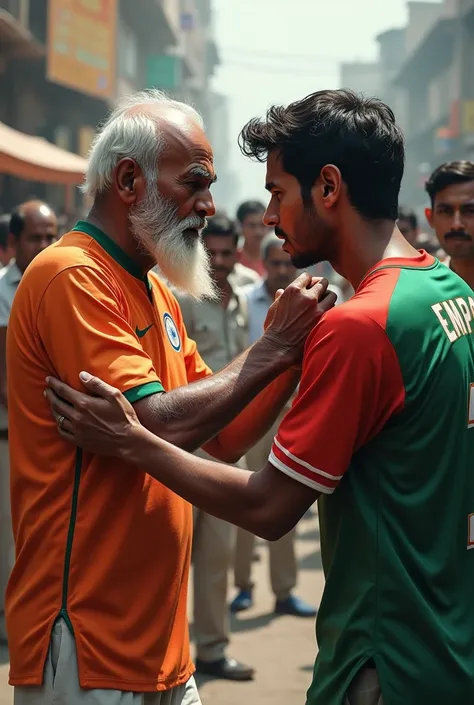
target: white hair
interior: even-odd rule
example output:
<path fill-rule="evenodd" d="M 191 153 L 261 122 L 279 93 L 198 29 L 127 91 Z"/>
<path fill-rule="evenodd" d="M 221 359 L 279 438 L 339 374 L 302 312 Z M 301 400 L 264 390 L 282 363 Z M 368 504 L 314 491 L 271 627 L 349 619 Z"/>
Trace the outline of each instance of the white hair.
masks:
<path fill-rule="evenodd" d="M 82 192 L 93 198 L 107 191 L 111 187 L 113 171 L 120 159 L 127 157 L 134 159 L 143 171 L 147 181 L 157 178 L 157 163 L 159 154 L 163 146 L 163 139 L 159 132 L 158 120 L 147 112 L 146 106 L 171 107 L 191 117 L 202 127 L 203 123 L 201 116 L 192 106 L 172 99 L 158 89 L 149 89 L 128 96 L 121 100 L 116 108 L 109 116 L 98 132 L 90 149 L 84 183 L 80 186 Z M 145 109 L 140 111 L 141 105 Z"/>

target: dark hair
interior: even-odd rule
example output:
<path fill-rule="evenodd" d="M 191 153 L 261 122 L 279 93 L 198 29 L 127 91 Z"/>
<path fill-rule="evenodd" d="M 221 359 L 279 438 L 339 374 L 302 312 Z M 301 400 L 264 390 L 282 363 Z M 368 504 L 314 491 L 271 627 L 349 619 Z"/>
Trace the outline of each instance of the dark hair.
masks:
<path fill-rule="evenodd" d="M 436 195 L 447 187 L 456 184 L 474 181 L 474 162 L 465 160 L 448 162 L 441 165 L 434 171 L 425 185 L 425 189 L 430 197 L 433 206 Z"/>
<path fill-rule="evenodd" d="M 310 192 L 323 167 L 327 164 L 333 164 L 337 166 L 347 187 L 350 202 L 362 216 L 373 219 L 387 219 L 396 220 L 398 212 L 398 198 L 404 166 L 404 142 L 402 133 L 396 124 L 392 110 L 378 99 L 364 98 L 349 90 L 329 90 L 317 92 L 287 106 L 273 106 L 267 111 L 266 118 L 262 120 L 255 118 L 249 121 L 239 136 L 239 144 L 243 154 L 262 162 L 266 160 L 269 152 L 275 149 L 280 150 L 285 171 L 296 177 L 300 184 L 303 202 L 310 202 Z"/>
<path fill-rule="evenodd" d="M 216 213 L 215 215 L 208 219 L 206 227 L 202 234 L 204 238 L 209 235 L 214 236 L 221 236 L 232 237 L 235 246 L 237 247 L 239 236 L 234 222 L 223 213 Z"/>
<path fill-rule="evenodd" d="M 240 224 L 242 224 L 248 215 L 251 215 L 263 213 L 266 209 L 264 204 L 262 202 L 255 200 L 249 200 L 244 202 L 239 206 L 237 210 L 236 217 Z"/>
<path fill-rule="evenodd" d="M 14 236 L 16 240 L 19 240 L 23 231 L 25 227 L 25 218 L 22 206 L 18 206 L 12 211 L 10 219 L 9 227 L 10 233 Z"/>
<path fill-rule="evenodd" d="M 2 250 L 6 250 L 8 246 L 8 238 L 10 231 L 10 218 L 11 218 L 10 214 L 2 214 L 0 217 L 0 247 Z"/>
<path fill-rule="evenodd" d="M 418 227 L 418 219 L 416 213 L 412 210 L 408 210 L 401 207 L 398 213 L 398 220 L 403 220 L 407 221 L 410 225 L 412 229 L 416 230 Z"/>

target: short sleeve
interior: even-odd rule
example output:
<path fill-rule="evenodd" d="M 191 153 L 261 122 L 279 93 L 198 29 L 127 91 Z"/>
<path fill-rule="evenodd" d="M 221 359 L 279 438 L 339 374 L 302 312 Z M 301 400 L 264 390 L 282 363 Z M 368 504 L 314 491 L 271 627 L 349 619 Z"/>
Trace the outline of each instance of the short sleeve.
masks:
<path fill-rule="evenodd" d="M 354 453 L 380 432 L 390 417 L 402 409 L 404 401 L 404 386 L 396 353 L 384 329 L 369 317 L 346 313 L 342 307 L 330 312 L 313 331 L 306 344 L 301 382 L 294 404 L 283 420 L 274 441 L 269 460 L 276 468 L 298 481 L 320 492 L 329 494 L 334 491 L 349 466 Z"/>
<path fill-rule="evenodd" d="M 163 387 L 155 371 L 152 361 L 140 345 L 128 319 L 126 301 L 113 281 L 108 281 L 107 276 L 91 267 L 75 266 L 59 272 L 49 284 L 40 303 L 37 318 L 37 333 L 56 374 L 65 382 L 75 388 L 80 388 L 79 376 L 80 370 L 85 370 L 116 387 L 133 403 L 151 394 L 163 392 Z"/>

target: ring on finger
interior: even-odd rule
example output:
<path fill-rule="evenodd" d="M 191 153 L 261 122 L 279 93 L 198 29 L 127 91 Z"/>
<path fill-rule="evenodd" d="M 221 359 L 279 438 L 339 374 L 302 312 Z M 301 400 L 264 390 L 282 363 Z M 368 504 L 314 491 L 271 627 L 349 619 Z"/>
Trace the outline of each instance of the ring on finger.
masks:
<path fill-rule="evenodd" d="M 63 429 L 64 425 L 64 423 L 66 419 L 64 415 L 60 415 L 57 422 L 59 427 L 59 428 Z"/>

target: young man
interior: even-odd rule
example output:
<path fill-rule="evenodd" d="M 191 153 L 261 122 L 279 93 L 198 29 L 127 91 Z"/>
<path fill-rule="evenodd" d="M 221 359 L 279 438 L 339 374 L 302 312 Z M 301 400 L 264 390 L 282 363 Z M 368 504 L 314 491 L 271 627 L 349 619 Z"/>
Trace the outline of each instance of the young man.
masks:
<path fill-rule="evenodd" d="M 317 620 L 318 654 L 308 700 L 309 705 L 374 705 L 470 703 L 474 689 L 474 550 L 474 375 L 474 292 L 459 276 L 428 254 L 412 249 L 396 226 L 399 191 L 404 162 L 403 136 L 389 107 L 376 100 L 363 99 L 348 91 L 321 91 L 286 107 L 273 106 L 263 120 L 253 119 L 244 129 L 240 140 L 245 154 L 267 162 L 266 186 L 272 196 L 264 219 L 284 241 L 284 248 L 299 268 L 326 259 L 356 290 L 352 299 L 328 312 L 307 339 L 298 396 L 277 432 L 268 462 L 260 472 L 252 473 L 194 458 L 142 428 L 125 398 L 96 378 L 82 377 L 90 393 L 103 395 L 103 400 L 83 395 L 57 381 L 50 381 L 59 396 L 49 394 L 55 419 L 69 418 L 60 435 L 87 448 L 135 462 L 194 505 L 269 539 L 278 539 L 293 527 L 312 503 L 319 497 L 322 560 L 327 581 Z M 58 397 L 74 403 L 74 411 Z"/>
<path fill-rule="evenodd" d="M 275 303 L 269 326 L 258 343 L 213 377 L 186 333 L 179 306 L 168 288 L 148 271 L 157 263 L 166 278 L 198 298 L 216 294 L 201 233 L 214 208 L 210 187 L 215 179 L 212 149 L 204 133 L 200 116 L 190 107 L 152 90 L 125 98 L 99 132 L 89 159 L 85 188 L 94 203 L 88 218 L 34 260 L 22 278 L 11 311 L 7 344 L 12 517 L 17 558 L 7 587 L 6 611 L 10 656 L 10 683 L 15 686 L 15 705 L 90 705 L 100 702 L 109 705 L 194 705 L 199 702 L 189 651 L 187 612 L 187 590 L 192 534 L 192 508 L 187 502 L 142 471 L 69 447 L 58 437 L 43 394 L 44 378 L 53 372 L 75 385 L 81 368 L 90 366 L 127 395 L 145 425 L 190 451 L 202 446 L 212 455 L 233 463 L 263 434 L 293 391 L 298 378 L 294 365 L 300 361 L 305 338 L 326 306 L 334 304 L 331 294 L 318 308 L 317 301 L 327 284 L 303 277 Z"/>
<path fill-rule="evenodd" d="M 441 247 L 447 254 L 447 258 L 443 262 L 460 276 L 474 289 L 474 162 L 468 161 L 457 161 L 442 164 L 432 174 L 425 187 L 431 201 L 431 207 L 427 208 L 425 212 L 428 221 L 435 232 Z"/>
<path fill-rule="evenodd" d="M 254 343 L 262 334 L 268 310 L 272 304 L 279 289 L 285 289 L 296 278 L 298 271 L 294 266 L 289 255 L 283 250 L 281 241 L 274 233 L 270 233 L 264 238 L 261 248 L 261 255 L 266 274 L 262 283 L 246 290 L 249 342 Z M 297 564 L 295 552 L 295 528 L 277 541 L 269 543 L 271 588 L 275 597 L 275 614 L 288 614 L 300 617 L 314 617 L 316 613 L 315 609 L 293 593 L 297 580 Z M 255 545 L 255 535 L 240 528 L 237 533 L 234 569 L 235 584 L 239 591 L 231 604 L 231 611 L 238 612 L 249 609 L 253 604 L 252 561 Z M 283 415 L 289 408 L 289 403 L 276 422 L 252 449 L 246 455 L 245 459 L 247 468 L 252 471 L 259 471 L 267 460 L 276 431 Z"/>
<path fill-rule="evenodd" d="M 265 212 L 265 208 L 263 204 L 258 201 L 245 201 L 239 207 L 237 211 L 237 220 L 239 223 L 243 240 L 242 248 L 239 253 L 239 263 L 255 271 L 259 277 L 263 277 L 265 272 L 261 256 L 261 247 L 263 239 L 267 233 L 268 229 L 263 222 L 263 216 Z"/>
<path fill-rule="evenodd" d="M 215 677 L 231 680 L 245 681 L 253 678 L 255 669 L 225 655 L 230 639 L 230 626 L 228 603 L 228 575 L 234 552 L 236 531 L 234 526 L 205 512 L 194 509 L 193 555 L 193 578 L 194 594 L 193 629 L 196 646 L 196 667 L 198 672 Z M 238 292 L 239 287 L 248 284 L 247 275 L 236 271 L 238 233 L 234 223 L 225 214 L 216 214 L 208 220 L 202 237 L 210 257 L 211 272 L 219 294 L 218 300 L 209 299 L 198 301 L 187 294 L 175 291 L 181 310 L 187 333 L 196 343 L 199 351 L 208 367 L 215 372 L 220 371 L 248 347 L 248 317 L 245 297 Z M 201 450 L 195 453 L 201 457 L 211 457 Z"/>

